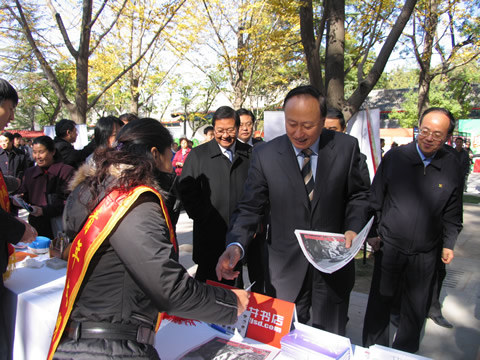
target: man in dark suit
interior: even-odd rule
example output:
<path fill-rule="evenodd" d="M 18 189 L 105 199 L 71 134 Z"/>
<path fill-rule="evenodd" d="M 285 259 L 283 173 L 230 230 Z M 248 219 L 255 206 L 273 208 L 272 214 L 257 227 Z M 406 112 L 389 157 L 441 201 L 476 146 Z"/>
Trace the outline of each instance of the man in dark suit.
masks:
<path fill-rule="evenodd" d="M 193 260 L 198 266 L 195 278 L 202 281 L 211 280 L 216 280 L 215 268 L 218 258 L 225 249 L 225 237 L 231 215 L 242 193 L 250 162 L 251 147 L 238 141 L 237 136 L 240 119 L 234 110 L 227 106 L 222 106 L 214 113 L 212 123 L 214 130 L 215 141 L 211 141 L 198 146 L 191 151 L 185 162 L 179 184 L 179 189 L 185 209 L 190 217 L 194 220 L 193 239 Z"/>
<path fill-rule="evenodd" d="M 227 237 L 227 248 L 217 263 L 217 277 L 231 279 L 238 275 L 234 268 L 248 246 L 266 209 L 270 208 L 270 224 L 268 246 L 268 295 L 296 303 L 299 320 L 305 323 L 310 319 L 309 311 L 312 307 L 312 325 L 344 336 L 350 295 L 354 282 L 354 261 L 332 274 L 322 273 L 314 268 L 304 256 L 293 231 L 297 229 L 342 233 L 346 235 L 346 247 L 350 247 L 353 239 L 365 224 L 366 187 L 361 179 L 359 164 L 360 152 L 355 138 L 323 128 L 326 111 L 325 97 L 313 86 L 301 86 L 287 93 L 283 106 L 285 117 L 286 135 L 280 136 L 254 149 L 249 173 L 242 198 L 235 211 Z"/>
<path fill-rule="evenodd" d="M 236 111 L 240 118 L 240 123 L 238 136 L 238 140 L 251 146 L 253 146 L 259 143 L 263 142 L 263 140 L 259 139 L 253 137 L 256 119 L 253 113 L 249 110 L 242 108 Z"/>
<path fill-rule="evenodd" d="M 75 122 L 67 119 L 62 119 L 56 123 L 55 128 L 56 136 L 54 140 L 56 149 L 61 156 L 64 163 L 78 169 L 89 155 L 95 150 L 95 144 L 94 139 L 81 150 L 76 150 L 73 145 L 76 141 L 78 134 Z"/>

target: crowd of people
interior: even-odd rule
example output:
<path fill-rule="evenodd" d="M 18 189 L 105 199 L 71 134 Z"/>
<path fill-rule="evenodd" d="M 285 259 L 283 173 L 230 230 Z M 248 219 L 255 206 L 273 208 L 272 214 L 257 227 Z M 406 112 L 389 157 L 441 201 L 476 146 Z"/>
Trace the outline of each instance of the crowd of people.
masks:
<path fill-rule="evenodd" d="M 350 295 L 355 281 L 354 260 L 332 274 L 320 272 L 304 256 L 294 233 L 296 229 L 343 233 L 347 249 L 372 214 L 376 218 L 367 242 L 372 246 L 375 264 L 363 332 L 363 346 L 378 344 L 389 346 L 389 325 L 393 315 L 397 315 L 397 334 L 391 347 L 411 352 L 418 351 L 421 329 L 427 316 L 445 321 L 441 315 L 429 313 L 444 278 L 445 265 L 453 260 L 455 241 L 462 227 L 462 195 L 471 157 L 457 138 L 457 149 L 447 149 L 445 144 L 454 131 L 455 119 L 447 109 L 430 107 L 419 119 L 419 132 L 416 142 L 387 151 L 371 183 L 365 155 L 360 152 L 357 140 L 346 133 L 342 111 L 327 107 L 325 97 L 313 86 L 301 86 L 289 91 L 283 103 L 286 134 L 267 142 L 253 136 L 256 118 L 252 111 L 222 106 L 214 112 L 211 125 L 204 129 L 205 142 L 195 147 L 183 136 L 177 149 L 169 132 L 158 120 L 131 115 L 103 117 L 97 121 L 92 142 L 79 151 L 72 146 L 78 136 L 74 121 L 63 119 L 56 123 L 54 140 L 44 135 L 34 139 L 30 167 L 26 148 L 15 150 L 13 134 L 3 133 L 0 139 L 2 147 L 2 196 L 1 224 L 13 224 L 2 238 L 0 260 L 3 272 L 8 257 L 7 244 L 32 241 L 37 234 L 54 238 L 53 219 L 63 214 L 63 230 L 71 242 L 70 256 L 84 246 L 89 255 L 76 260 L 84 278 L 76 278 L 69 268 L 67 276 L 70 286 L 65 290 L 49 358 L 61 359 L 80 358 L 87 352 L 91 358 L 102 358 L 106 355 L 127 358 L 158 359 L 153 343 L 158 312 L 218 323 L 233 323 L 247 306 L 249 293 L 243 290 L 243 265 L 247 266 L 249 279 L 254 291 L 295 303 L 299 320 L 321 329 L 345 336 Z M 193 260 L 199 266 L 193 279 L 179 263 L 175 227 L 182 206 L 193 221 Z M 10 84 L 0 79 L 0 117 L 2 128 L 12 119 L 18 96 Z M 9 207 L 8 193 L 16 194 L 32 206 L 28 224 L 15 217 L 11 210 L 22 205 L 13 198 Z M 220 281 L 240 289 L 229 290 L 205 284 L 207 280 Z M 7 343 L 0 343 L 2 356 L 8 352 Z"/>

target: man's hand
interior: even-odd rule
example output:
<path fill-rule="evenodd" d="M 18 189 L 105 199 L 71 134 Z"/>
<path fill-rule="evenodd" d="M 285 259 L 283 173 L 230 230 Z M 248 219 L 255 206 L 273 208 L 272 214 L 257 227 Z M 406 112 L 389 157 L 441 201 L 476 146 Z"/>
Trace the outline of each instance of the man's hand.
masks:
<path fill-rule="evenodd" d="M 25 225 L 25 230 L 23 235 L 21 239 L 20 238 L 20 242 L 26 243 L 30 243 L 34 241 L 38 235 L 36 229 L 26 222 L 20 218 L 17 217 L 16 219 L 21 222 Z"/>
<path fill-rule="evenodd" d="M 442 253 L 441 260 L 446 264 L 448 264 L 453 260 L 454 256 L 454 252 L 452 249 L 444 248 L 442 249 Z"/>
<path fill-rule="evenodd" d="M 233 289 L 230 291 L 234 292 L 237 297 L 237 316 L 240 316 L 247 308 L 249 302 L 250 294 L 251 293 L 241 289 Z"/>
<path fill-rule="evenodd" d="M 376 252 L 380 250 L 381 246 L 381 238 L 379 237 L 370 237 L 372 238 L 367 238 L 368 245 L 369 244 L 372 248 L 375 253 Z"/>
<path fill-rule="evenodd" d="M 345 246 L 347 249 L 351 247 L 353 239 L 357 236 L 357 233 L 353 231 L 349 230 L 347 231 L 346 231 L 344 235 L 345 237 Z"/>
<path fill-rule="evenodd" d="M 30 214 L 33 216 L 38 217 L 43 215 L 43 210 L 42 208 L 38 206 L 32 205 L 33 210 Z"/>
<path fill-rule="evenodd" d="M 230 245 L 219 258 L 216 268 L 217 277 L 219 281 L 223 279 L 232 280 L 238 277 L 240 271 L 235 271 L 233 270 L 236 265 L 241 257 L 241 250 L 239 246 L 235 245 Z"/>

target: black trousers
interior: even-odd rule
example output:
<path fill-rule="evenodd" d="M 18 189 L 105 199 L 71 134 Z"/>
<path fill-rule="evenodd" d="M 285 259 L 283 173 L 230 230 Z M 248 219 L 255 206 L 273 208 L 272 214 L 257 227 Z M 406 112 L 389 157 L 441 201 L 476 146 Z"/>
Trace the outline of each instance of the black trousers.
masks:
<path fill-rule="evenodd" d="M 442 316 L 441 305 L 439 299 L 443 282 L 446 276 L 446 268 L 445 264 L 441 259 L 441 251 L 437 258 L 437 269 L 433 281 L 431 303 L 428 313 L 429 316 L 433 317 Z"/>
<path fill-rule="evenodd" d="M 427 314 L 429 303 L 433 278 L 436 270 L 438 249 L 435 249 L 427 253 L 421 253 L 413 255 L 407 255 L 385 243 L 381 251 L 375 253 L 375 262 L 371 286 L 364 323 L 363 334 L 363 346 L 368 347 L 375 344 L 389 346 L 389 334 L 390 314 L 397 290 L 402 286 L 399 326 L 392 347 L 400 350 L 415 353 L 419 348 L 420 334 Z"/>
<path fill-rule="evenodd" d="M 351 291 L 353 288 L 355 277 L 355 271 L 354 262 L 353 260 L 343 268 L 331 274 L 322 273 L 309 264 L 307 272 L 301 289 L 295 302 L 299 321 L 306 324 L 310 319 L 310 308 L 312 311 L 312 326 L 333 333 L 344 336 L 348 319 L 348 310 Z"/>

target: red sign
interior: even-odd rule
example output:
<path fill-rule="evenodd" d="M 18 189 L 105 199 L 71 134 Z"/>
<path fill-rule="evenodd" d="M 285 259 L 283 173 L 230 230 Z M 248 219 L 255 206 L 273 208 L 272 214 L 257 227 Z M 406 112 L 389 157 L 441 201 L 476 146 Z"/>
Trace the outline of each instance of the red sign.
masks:
<path fill-rule="evenodd" d="M 249 321 L 246 337 L 250 338 L 275 347 L 281 348 L 280 342 L 283 336 L 289 333 L 291 329 L 295 304 L 287 301 L 252 292 L 247 309 L 252 313 Z M 208 284 L 219 286 L 232 289 L 232 287 L 208 280 Z"/>

